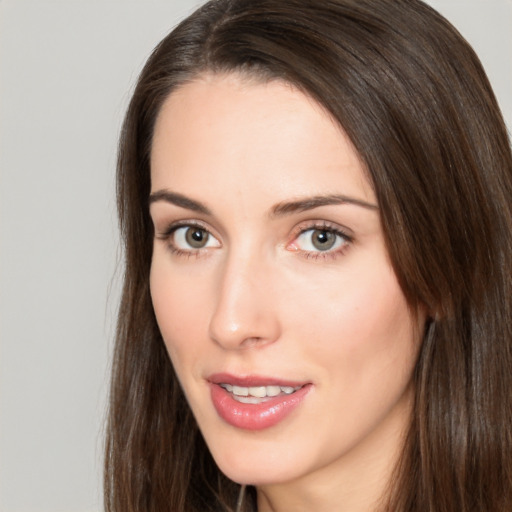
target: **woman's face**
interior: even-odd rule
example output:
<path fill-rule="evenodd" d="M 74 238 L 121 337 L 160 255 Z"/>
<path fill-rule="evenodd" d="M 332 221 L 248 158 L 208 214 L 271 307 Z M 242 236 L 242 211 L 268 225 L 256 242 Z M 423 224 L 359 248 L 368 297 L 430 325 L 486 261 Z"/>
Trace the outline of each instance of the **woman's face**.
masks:
<path fill-rule="evenodd" d="M 293 87 L 281 82 L 259 83 L 233 75 L 209 75 L 181 87 L 167 98 L 156 123 L 151 159 L 151 211 L 155 234 L 150 286 L 155 312 L 169 355 L 206 442 L 221 470 L 233 480 L 267 487 L 288 482 L 334 482 L 342 475 L 355 479 L 368 468 L 373 468 L 368 478 L 378 478 L 398 451 L 410 415 L 412 374 L 424 320 L 410 311 L 388 258 L 375 197 L 363 167 L 348 138 L 319 105 Z"/>

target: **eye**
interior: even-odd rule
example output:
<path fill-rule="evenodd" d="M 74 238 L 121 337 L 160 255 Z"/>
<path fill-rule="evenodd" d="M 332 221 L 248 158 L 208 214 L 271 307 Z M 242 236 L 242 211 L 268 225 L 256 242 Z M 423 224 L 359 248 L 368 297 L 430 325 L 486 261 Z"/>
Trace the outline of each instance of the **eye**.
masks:
<path fill-rule="evenodd" d="M 306 253 L 315 253 L 321 255 L 318 253 L 336 253 L 343 250 L 351 241 L 350 237 L 339 230 L 332 227 L 321 226 L 323 227 L 313 227 L 308 229 L 302 230 L 292 244 L 290 248 Z"/>
<path fill-rule="evenodd" d="M 206 229 L 198 226 L 192 226 L 181 226 L 173 229 L 171 241 L 174 248 L 179 250 L 186 251 L 195 250 L 213 247 L 220 247 L 220 244 L 217 239 L 210 234 Z"/>

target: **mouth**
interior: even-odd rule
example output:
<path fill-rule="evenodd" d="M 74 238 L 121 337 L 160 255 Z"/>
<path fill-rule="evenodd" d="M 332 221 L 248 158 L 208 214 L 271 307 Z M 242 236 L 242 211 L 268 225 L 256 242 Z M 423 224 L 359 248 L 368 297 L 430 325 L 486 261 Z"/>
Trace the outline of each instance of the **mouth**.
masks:
<path fill-rule="evenodd" d="M 233 399 L 241 403 L 252 404 L 259 404 L 270 400 L 275 397 L 291 395 L 302 388 L 304 386 L 280 386 L 276 385 L 256 386 L 247 387 L 234 385 L 227 383 L 221 383 L 218 385 L 232 395 Z"/>
<path fill-rule="evenodd" d="M 226 374 L 216 374 L 207 379 L 210 385 L 212 403 L 220 418 L 233 427 L 248 430 L 262 430 L 276 425 L 282 421 L 302 404 L 312 388 L 312 384 L 279 380 L 270 378 L 252 376 L 248 377 L 238 377 Z"/>

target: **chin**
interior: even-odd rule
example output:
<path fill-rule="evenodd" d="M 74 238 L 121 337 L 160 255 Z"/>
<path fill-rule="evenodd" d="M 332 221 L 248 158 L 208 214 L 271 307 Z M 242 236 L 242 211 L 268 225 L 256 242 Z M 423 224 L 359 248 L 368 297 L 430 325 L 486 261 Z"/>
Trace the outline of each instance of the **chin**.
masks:
<path fill-rule="evenodd" d="M 228 478 L 237 483 L 256 486 L 279 484 L 291 481 L 298 478 L 298 474 L 292 472 L 289 468 L 277 467 L 272 467 L 272 463 L 267 463 L 263 465 L 265 467 L 256 467 L 250 464 L 246 464 L 242 461 L 239 465 L 225 464 L 218 464 L 219 468 Z"/>
<path fill-rule="evenodd" d="M 257 434 L 244 431 L 240 437 L 236 433 L 230 436 L 230 441 L 227 446 L 223 443 L 210 443 L 209 447 L 213 457 L 220 470 L 230 479 L 238 483 L 258 486 L 282 483 L 293 480 L 307 472 L 305 457 L 306 454 L 297 447 L 290 446 L 281 440 L 277 441 L 268 438 L 260 440 L 261 433 Z M 297 454 L 301 454 L 302 461 L 297 459 Z"/>

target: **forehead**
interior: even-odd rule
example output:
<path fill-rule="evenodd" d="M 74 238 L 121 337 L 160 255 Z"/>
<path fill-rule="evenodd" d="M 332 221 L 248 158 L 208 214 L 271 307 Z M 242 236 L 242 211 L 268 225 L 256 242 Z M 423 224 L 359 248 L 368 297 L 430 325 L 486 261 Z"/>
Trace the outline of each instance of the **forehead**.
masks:
<path fill-rule="evenodd" d="M 238 183 L 246 191 L 278 191 L 288 197 L 309 194 L 342 193 L 375 202 L 374 195 L 359 157 L 351 142 L 342 129 L 318 103 L 288 83 L 280 81 L 258 82 L 235 74 L 225 75 L 206 75 L 184 85 L 169 95 L 163 105 L 156 122 L 151 157 L 152 190 L 163 188 L 188 188 L 192 184 L 207 184 L 213 189 Z"/>

